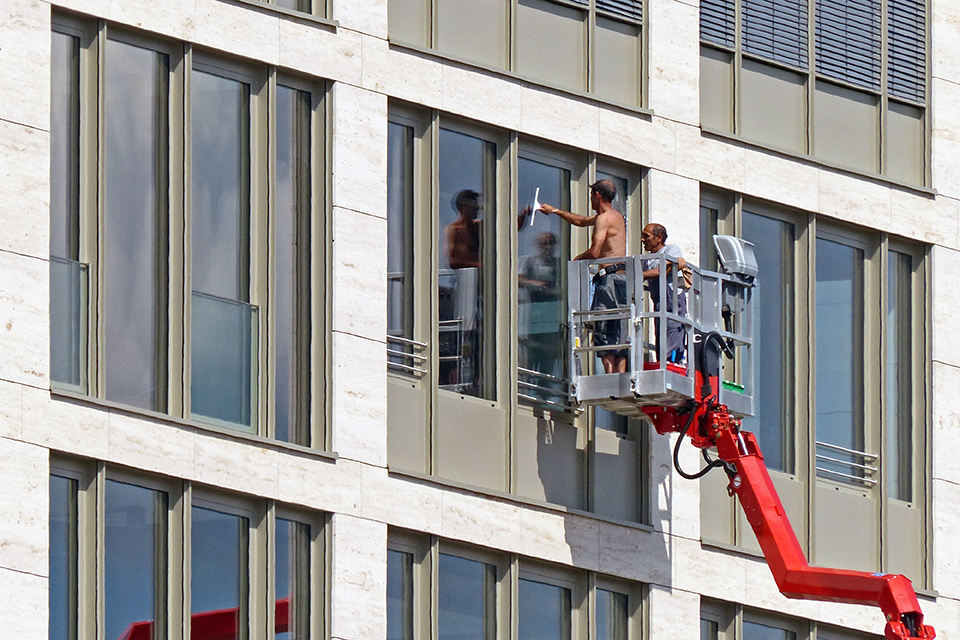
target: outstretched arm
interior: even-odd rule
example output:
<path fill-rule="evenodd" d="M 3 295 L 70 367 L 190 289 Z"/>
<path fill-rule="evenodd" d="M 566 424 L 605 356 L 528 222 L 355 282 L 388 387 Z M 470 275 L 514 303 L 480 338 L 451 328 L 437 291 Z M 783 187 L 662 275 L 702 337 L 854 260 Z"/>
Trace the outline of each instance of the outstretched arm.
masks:
<path fill-rule="evenodd" d="M 546 214 L 553 214 L 557 215 L 572 225 L 580 227 L 590 226 L 596 224 L 597 219 L 596 215 L 588 217 L 581 216 L 577 214 L 559 209 L 548 204 L 542 204 L 540 210 Z"/>

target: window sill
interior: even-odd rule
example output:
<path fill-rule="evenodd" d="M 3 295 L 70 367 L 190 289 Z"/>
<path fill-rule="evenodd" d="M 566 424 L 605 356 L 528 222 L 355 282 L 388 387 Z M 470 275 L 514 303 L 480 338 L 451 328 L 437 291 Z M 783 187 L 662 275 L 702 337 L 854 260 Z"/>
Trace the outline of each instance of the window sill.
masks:
<path fill-rule="evenodd" d="M 934 198 L 938 195 L 937 189 L 932 188 L 901 181 L 891 177 L 864 171 L 824 161 L 813 156 L 775 147 L 734 134 L 714 129 L 701 124 L 700 127 L 702 135 L 728 142 L 736 143 L 750 148 L 773 153 L 790 159 L 802 161 L 826 169 L 859 178 L 863 178 L 889 186 L 912 192 L 918 195 Z"/>
<path fill-rule="evenodd" d="M 330 28 L 336 30 L 339 26 L 339 22 L 335 20 L 320 17 L 307 13 L 284 8 L 276 5 L 269 4 L 260 0 L 219 0 L 229 4 L 239 5 L 258 10 L 263 13 L 281 16 L 286 18 L 303 21 Z"/>
<path fill-rule="evenodd" d="M 563 96 L 581 99 L 601 108 L 607 108 L 617 111 L 652 118 L 656 113 L 651 109 L 606 100 L 594 94 L 559 87 L 541 82 L 519 74 L 446 54 L 418 45 L 394 41 L 387 38 L 390 48 L 412 54 L 423 56 L 438 62 L 450 63 L 466 69 L 477 70 L 505 79 L 519 82 L 523 86 L 544 90 Z M 250 2 L 254 0 L 228 0 Z"/>
<path fill-rule="evenodd" d="M 166 414 L 137 408 L 61 389 L 54 388 L 49 391 L 53 399 L 67 400 L 94 407 L 100 408 L 138 418 L 142 418 L 164 423 L 172 427 L 184 430 L 191 430 L 196 433 L 204 433 L 227 437 L 234 440 L 259 445 L 266 445 L 282 452 L 304 454 L 327 461 L 336 462 L 339 458 L 337 453 L 324 451 L 301 445 L 285 442 L 222 427 L 215 426 L 195 421 L 176 418 Z"/>
<path fill-rule="evenodd" d="M 549 511 L 579 516 L 614 525 L 621 526 L 649 533 L 656 533 L 655 528 L 651 525 L 600 515 L 590 512 L 566 507 L 552 503 L 457 482 L 411 471 L 392 469 L 388 466 L 388 475 L 426 485 L 434 488 L 451 490 L 461 493 L 467 493 L 476 494 L 508 502 L 518 506 L 532 507 Z"/>

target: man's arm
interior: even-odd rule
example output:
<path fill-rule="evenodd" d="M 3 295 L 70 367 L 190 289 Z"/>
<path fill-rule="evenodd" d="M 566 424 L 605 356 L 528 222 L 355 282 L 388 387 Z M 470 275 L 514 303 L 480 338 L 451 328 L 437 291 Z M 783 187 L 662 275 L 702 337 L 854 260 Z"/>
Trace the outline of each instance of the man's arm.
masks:
<path fill-rule="evenodd" d="M 643 271 L 643 279 L 657 278 L 659 275 L 659 267 Z M 675 256 L 670 253 L 666 253 L 668 258 L 672 257 L 676 258 L 679 269 L 683 269 L 686 265 L 686 261 L 681 255 Z M 672 270 L 672 264 L 669 260 L 667 263 L 667 267 L 668 275 Z"/>
<path fill-rule="evenodd" d="M 576 260 L 590 260 L 602 258 L 602 251 L 610 225 L 601 219 L 599 222 L 595 220 L 596 224 L 593 233 L 591 247 L 574 258 Z"/>
<path fill-rule="evenodd" d="M 583 227 L 595 225 L 597 221 L 597 215 L 586 217 L 566 211 L 561 210 L 548 204 L 542 204 L 540 210 L 546 214 L 556 214 L 570 224 L 579 227 Z"/>

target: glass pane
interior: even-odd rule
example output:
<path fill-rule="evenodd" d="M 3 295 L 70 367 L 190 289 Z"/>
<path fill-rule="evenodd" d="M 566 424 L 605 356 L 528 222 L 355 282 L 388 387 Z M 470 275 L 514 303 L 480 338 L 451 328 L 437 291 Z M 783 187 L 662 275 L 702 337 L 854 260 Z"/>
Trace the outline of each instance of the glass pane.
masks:
<path fill-rule="evenodd" d="M 615 185 L 617 192 L 615 199 L 611 203 L 612 207 L 624 216 L 626 228 L 629 230 L 630 222 L 628 214 L 629 198 L 629 183 L 628 179 L 617 175 L 601 171 L 597 171 L 596 176 L 597 181 L 602 180 L 610 180 Z"/>
<path fill-rule="evenodd" d="M 777 627 L 768 626 L 744 620 L 743 625 L 743 640 L 796 640 L 796 634 L 791 631 Z"/>
<path fill-rule="evenodd" d="M 565 210 L 570 208 L 570 174 L 568 170 L 520 157 L 518 167 L 518 194 L 522 217 L 518 235 L 518 325 L 519 391 L 522 400 L 533 402 L 543 400 L 564 406 L 567 402 L 564 366 L 565 362 L 566 278 L 565 266 L 569 259 L 568 234 L 560 217 L 534 213 L 527 218 L 522 216 L 534 202 L 534 196 L 538 193 L 539 202 L 553 205 Z"/>
<path fill-rule="evenodd" d="M 249 110 L 250 88 L 248 84 L 198 71 L 192 73 L 191 114 L 192 136 L 191 206 L 192 268 L 192 287 L 195 291 L 239 301 L 249 301 Z"/>
<path fill-rule="evenodd" d="M 705 619 L 700 619 L 700 640 L 719 640 L 719 626 L 716 621 Z"/>
<path fill-rule="evenodd" d="M 78 559 L 77 536 L 78 531 L 77 510 L 77 484 L 74 480 L 51 475 L 49 489 L 49 640 L 71 640 L 77 638 L 77 567 Z"/>
<path fill-rule="evenodd" d="M 163 319 L 166 307 L 165 244 L 167 177 L 167 55 L 108 39 L 106 46 L 104 92 L 104 152 L 103 278 L 101 285 L 104 300 L 103 345 L 106 400 L 162 412 L 166 344 Z"/>
<path fill-rule="evenodd" d="M 308 358 L 310 334 L 306 311 L 309 307 L 309 227 L 311 196 L 310 180 L 311 94 L 278 85 L 276 95 L 276 127 L 275 164 L 276 170 L 274 232 L 274 305 L 273 321 L 275 333 L 275 437 L 279 440 L 308 445 L 307 415 L 300 410 L 301 400 L 309 395 L 303 390 L 308 374 Z"/>
<path fill-rule="evenodd" d="M 628 625 L 628 598 L 626 594 L 614 592 L 598 588 L 596 592 L 597 620 L 597 640 L 626 640 Z"/>
<path fill-rule="evenodd" d="M 310 526 L 306 524 L 278 518 L 276 522 L 276 541 L 275 556 L 276 578 L 276 640 L 305 640 L 309 638 L 310 568 Z"/>
<path fill-rule="evenodd" d="M 744 420 L 744 427 L 757 435 L 767 467 L 790 473 L 793 469 L 793 441 L 791 396 L 789 372 L 792 360 L 793 292 L 794 229 L 792 224 L 744 211 L 743 216 L 743 237 L 754 244 L 758 267 L 763 275 L 761 285 L 754 289 L 754 302 L 757 318 L 753 349 L 754 359 L 754 385 L 755 416 Z"/>
<path fill-rule="evenodd" d="M 525 579 L 519 579 L 519 600 L 518 607 L 519 627 L 518 640 L 571 640 L 571 593 L 570 589 Z"/>
<path fill-rule="evenodd" d="M 387 554 L 387 640 L 413 640 L 413 554 L 388 549 Z"/>
<path fill-rule="evenodd" d="M 439 554 L 439 592 L 438 615 L 439 640 L 490 640 L 495 637 L 496 627 L 495 591 L 496 579 L 496 566 L 445 554 Z"/>
<path fill-rule="evenodd" d="M 256 306 L 194 292 L 192 297 L 191 318 L 192 349 L 191 354 L 191 417 L 235 428 L 243 427 L 255 431 L 258 339 L 258 310 Z"/>
<path fill-rule="evenodd" d="M 311 0 L 274 0 L 275 4 L 280 7 L 297 11 L 310 13 L 311 9 Z"/>
<path fill-rule="evenodd" d="M 390 121 L 388 128 L 388 198 L 387 205 L 388 227 L 388 310 L 388 335 L 413 339 L 413 316 L 412 309 L 413 283 L 412 278 L 413 256 L 412 248 L 413 236 L 413 128 Z"/>
<path fill-rule="evenodd" d="M 50 350 L 51 380 L 59 385 L 85 393 L 87 384 L 87 325 L 88 265 L 73 261 L 51 257 L 50 264 Z"/>
<path fill-rule="evenodd" d="M 163 621 L 165 616 L 166 530 L 167 494 L 150 489 L 108 480 L 105 489 L 104 556 L 104 609 L 106 638 L 118 638 L 128 630 L 132 637 L 164 637 L 163 628 L 154 628 L 154 621 Z"/>
<path fill-rule="evenodd" d="M 191 561 L 191 624 L 195 637 L 201 629 L 216 629 L 223 634 L 217 636 L 227 639 L 246 637 L 248 576 L 248 520 L 243 517 L 194 506 L 192 510 Z"/>
<path fill-rule="evenodd" d="M 863 383 L 863 253 L 860 249 L 818 237 L 816 245 L 816 438 L 818 442 L 857 451 L 864 451 L 864 438 L 861 401 Z M 818 446 L 818 456 L 825 456 L 842 461 L 838 463 L 819 459 L 817 466 L 832 471 L 826 477 L 839 478 L 834 474 L 861 475 L 860 471 L 850 463 L 863 463 L 862 458 L 833 448 Z"/>
<path fill-rule="evenodd" d="M 50 159 L 50 213 L 51 217 L 50 240 L 50 256 L 72 260 L 79 260 L 79 121 L 80 115 L 79 38 L 53 31 L 51 45 L 51 88 Z"/>
<path fill-rule="evenodd" d="M 704 206 L 700 206 L 700 268 L 713 271 L 719 271 L 719 264 L 713 238 L 719 233 L 719 212 L 716 208 Z"/>
<path fill-rule="evenodd" d="M 888 284 L 886 317 L 887 345 L 886 381 L 887 423 L 887 464 L 888 494 L 891 498 L 906 501 L 912 501 L 912 410 L 911 401 L 912 379 L 911 272 L 911 256 L 890 250 L 888 254 Z"/>
<path fill-rule="evenodd" d="M 487 240 L 492 237 L 496 209 L 493 170 L 496 145 L 481 139 L 441 128 L 439 142 L 439 225 L 443 237 L 439 276 L 439 387 L 468 395 L 493 399 L 494 344 L 487 337 L 492 328 L 486 319 L 492 317 L 493 302 L 488 294 L 487 272 L 482 264 L 487 247 Z"/>

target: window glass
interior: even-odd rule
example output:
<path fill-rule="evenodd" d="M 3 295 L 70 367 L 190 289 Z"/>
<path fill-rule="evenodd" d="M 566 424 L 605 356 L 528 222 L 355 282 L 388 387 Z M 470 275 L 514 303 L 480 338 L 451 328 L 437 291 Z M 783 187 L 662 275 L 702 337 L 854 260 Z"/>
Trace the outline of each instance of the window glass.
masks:
<path fill-rule="evenodd" d="M 192 238 L 191 365 L 191 414 L 232 426 L 249 427 L 253 425 L 256 376 L 253 370 L 256 362 L 257 309 L 249 304 L 249 114 L 250 85 L 200 71 L 192 75 L 192 157 L 191 234 Z"/>
<path fill-rule="evenodd" d="M 274 232 L 274 303 L 273 312 L 275 368 L 275 437 L 279 440 L 308 444 L 306 415 L 300 415 L 300 399 L 307 395 L 301 389 L 308 368 L 304 362 L 309 346 L 310 326 L 302 320 L 309 305 L 309 218 L 311 198 L 310 177 L 310 129 L 311 93 L 278 85 L 276 95 L 275 165 L 276 169 Z"/>
<path fill-rule="evenodd" d="M 887 307 L 886 311 L 887 365 L 886 377 L 887 453 L 887 465 L 888 494 L 891 498 L 904 501 L 912 501 L 912 461 L 913 452 L 912 433 L 913 429 L 910 400 L 912 387 L 911 354 L 912 334 L 911 317 L 911 259 L 909 255 L 894 251 L 888 251 Z"/>
<path fill-rule="evenodd" d="M 278 518 L 276 522 L 275 570 L 276 612 L 276 640 L 305 640 L 309 638 L 310 568 L 310 526 L 304 523 Z"/>
<path fill-rule="evenodd" d="M 597 624 L 597 640 L 626 640 L 628 627 L 628 595 L 599 588 L 596 590 Z"/>
<path fill-rule="evenodd" d="M 571 640 L 571 589 L 526 579 L 520 579 L 518 595 L 519 640 Z"/>
<path fill-rule="evenodd" d="M 412 640 L 413 636 L 413 554 L 394 550 L 387 550 L 387 640 Z"/>
<path fill-rule="evenodd" d="M 759 271 L 762 275 L 761 285 L 753 291 L 755 309 L 758 314 L 753 349 L 755 368 L 754 390 L 755 416 L 744 420 L 744 427 L 757 434 L 767 468 L 788 472 L 793 471 L 792 421 L 790 407 L 790 379 L 787 372 L 790 367 L 793 314 L 793 255 L 794 229 L 792 224 L 744 211 L 743 216 L 743 237 L 754 244 Z"/>
<path fill-rule="evenodd" d="M 276 5 L 283 8 L 309 13 L 311 12 L 311 0 L 274 0 Z"/>
<path fill-rule="evenodd" d="M 86 394 L 86 354 L 87 280 L 88 266 L 79 262 L 79 141 L 80 115 L 79 38 L 53 31 L 51 45 L 50 203 L 50 371 L 51 381 Z"/>
<path fill-rule="evenodd" d="M 719 625 L 716 621 L 707 619 L 700 619 L 700 640 L 719 640 Z"/>
<path fill-rule="evenodd" d="M 413 258 L 412 254 L 413 224 L 413 128 L 391 121 L 388 126 L 388 184 L 387 188 L 388 260 L 388 336 L 413 339 L 413 318 L 412 307 L 413 285 L 412 276 Z"/>
<path fill-rule="evenodd" d="M 861 401 L 863 380 L 863 250 L 823 238 L 816 240 L 816 430 L 818 469 L 827 469 L 826 476 L 836 479 L 863 475 L 857 464 L 863 464 L 862 456 L 847 451 L 864 451 L 864 437 Z"/>
<path fill-rule="evenodd" d="M 192 507 L 191 555 L 191 617 L 193 629 L 206 625 L 243 630 L 247 625 L 248 577 L 248 550 L 249 526 L 247 518 L 199 507 Z M 245 635 L 238 632 L 238 637 Z"/>
<path fill-rule="evenodd" d="M 769 626 L 749 621 L 743 620 L 743 640 L 796 640 L 796 633 L 792 631 L 776 627 Z"/>
<path fill-rule="evenodd" d="M 551 204 L 565 210 L 570 209 L 570 174 L 568 170 L 520 157 L 518 167 L 518 194 L 521 207 L 521 223 L 518 235 L 518 322 L 519 391 L 521 399 L 533 402 L 546 401 L 562 405 L 566 404 L 566 386 L 564 382 L 566 303 L 566 264 L 569 259 L 568 237 L 560 217 L 533 213 L 528 217 L 523 215 L 533 203 L 535 194 L 539 193 L 539 202 Z"/>
<path fill-rule="evenodd" d="M 438 640 L 490 640 L 496 636 L 495 597 L 496 571 L 495 566 L 446 554 L 439 554 L 439 567 Z"/>
<path fill-rule="evenodd" d="M 439 387 L 467 395 L 493 399 L 493 355 L 495 346 L 488 336 L 492 328 L 492 281 L 484 264 L 485 253 L 490 253 L 488 239 L 492 238 L 496 207 L 493 183 L 494 143 L 447 129 L 441 129 L 439 141 L 439 226 L 442 235 L 438 289 L 439 303 Z"/>
<path fill-rule="evenodd" d="M 77 637 L 77 565 L 78 559 L 77 536 L 78 532 L 77 511 L 77 484 L 75 480 L 51 475 L 49 487 L 49 629 L 48 636 L 50 640 L 71 640 Z"/>
<path fill-rule="evenodd" d="M 153 626 L 164 620 L 166 609 L 165 581 L 166 575 L 166 525 L 167 497 L 165 493 L 133 485 L 108 480 L 105 487 L 104 556 L 104 610 L 106 638 L 119 638 L 129 630 L 132 634 L 143 628 L 152 629 L 153 637 L 163 637 L 163 631 Z"/>
<path fill-rule="evenodd" d="M 104 130 L 103 277 L 100 290 L 104 301 L 103 337 L 104 395 L 109 400 L 146 409 L 162 411 L 164 407 L 162 395 L 166 359 L 164 313 L 166 307 L 165 244 L 167 177 L 167 55 L 108 39 L 105 56 L 104 103 Z"/>

